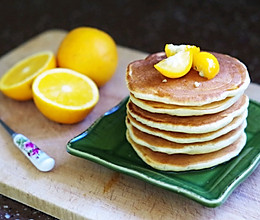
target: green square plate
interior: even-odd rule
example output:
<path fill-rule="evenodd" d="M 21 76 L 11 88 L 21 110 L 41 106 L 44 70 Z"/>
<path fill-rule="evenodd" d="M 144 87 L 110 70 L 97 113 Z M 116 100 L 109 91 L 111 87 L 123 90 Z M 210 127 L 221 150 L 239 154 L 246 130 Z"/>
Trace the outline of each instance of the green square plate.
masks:
<path fill-rule="evenodd" d="M 239 155 L 230 161 L 210 169 L 206 169 L 198 171 L 180 172 L 165 172 L 156 170 L 145 164 L 137 155 L 127 141 L 125 137 L 126 128 L 125 123 L 127 97 L 116 106 L 101 117 L 90 127 L 86 131 L 69 141 L 67 145 L 67 150 L 70 154 L 90 160 L 112 169 L 138 178 L 158 186 L 175 192 L 181 194 L 206 206 L 211 207 L 216 207 L 223 203 L 235 188 L 252 173 L 259 163 L 260 159 L 260 122 L 260 104 L 250 100 L 248 120 L 248 125 L 246 129 L 247 139 L 247 144 Z"/>

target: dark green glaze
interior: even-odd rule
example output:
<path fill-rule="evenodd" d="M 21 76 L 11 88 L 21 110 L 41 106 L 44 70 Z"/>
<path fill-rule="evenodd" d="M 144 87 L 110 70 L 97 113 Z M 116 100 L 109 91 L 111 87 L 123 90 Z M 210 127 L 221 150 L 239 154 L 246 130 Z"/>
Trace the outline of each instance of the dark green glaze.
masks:
<path fill-rule="evenodd" d="M 143 162 L 137 155 L 127 141 L 125 137 L 126 128 L 125 123 L 127 97 L 120 103 L 100 118 L 89 128 L 84 132 L 68 142 L 67 146 L 67 150 L 70 154 L 90 160 L 117 171 L 128 174 L 158 186 L 175 192 L 181 194 L 202 204 L 209 207 L 216 207 L 223 203 L 234 189 L 247 177 L 252 173 L 259 163 L 260 159 L 260 104 L 250 100 L 248 120 L 248 125 L 246 129 L 247 139 L 247 143 L 240 155 L 230 161 L 212 168 L 198 171 L 180 172 L 166 172 L 155 170 Z"/>

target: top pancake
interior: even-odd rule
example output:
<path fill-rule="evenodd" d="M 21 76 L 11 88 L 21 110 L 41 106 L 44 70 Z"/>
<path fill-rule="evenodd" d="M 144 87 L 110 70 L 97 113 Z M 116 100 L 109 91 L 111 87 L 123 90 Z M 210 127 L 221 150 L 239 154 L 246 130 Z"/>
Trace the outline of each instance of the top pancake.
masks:
<path fill-rule="evenodd" d="M 174 79 L 167 78 L 154 68 L 154 65 L 166 57 L 164 52 L 149 55 L 146 59 L 132 62 L 128 66 L 126 76 L 126 80 L 128 88 L 135 97 L 140 99 L 153 101 L 176 105 L 191 106 L 199 106 L 222 100 L 228 97 L 231 97 L 243 92 L 248 86 L 250 81 L 247 69 L 244 64 L 235 58 L 225 55 L 211 52 L 218 60 L 220 67 L 220 71 L 213 79 L 209 80 L 203 77 L 199 76 L 198 72 L 193 69 L 191 69 L 189 73 L 180 78 Z M 200 83 L 198 87 L 195 87 L 195 82 Z"/>

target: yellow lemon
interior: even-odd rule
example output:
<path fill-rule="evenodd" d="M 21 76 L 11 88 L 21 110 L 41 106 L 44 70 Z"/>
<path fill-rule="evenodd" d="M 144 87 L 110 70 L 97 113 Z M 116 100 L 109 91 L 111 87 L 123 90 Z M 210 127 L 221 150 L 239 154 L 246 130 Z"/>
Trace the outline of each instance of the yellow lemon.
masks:
<path fill-rule="evenodd" d="M 115 72 L 118 62 L 118 57 L 116 45 L 114 41 L 111 36 L 104 32 L 98 29 L 89 27 L 80 27 L 74 29 L 67 34 L 60 45 L 58 51 L 57 55 L 57 59 L 59 67 L 72 69 L 86 75 L 96 82 L 97 85 L 100 86 L 104 85 L 108 81 L 109 81 Z"/>
<path fill-rule="evenodd" d="M 212 79 L 213 78 L 218 74 L 219 70 L 219 63 L 217 59 L 213 54 L 206 52 L 200 52 L 196 54 L 194 54 L 193 61 L 193 68 L 198 71 L 199 71 L 200 76 L 204 77 L 208 79 Z"/>
<path fill-rule="evenodd" d="M 54 69 L 46 71 L 38 76 L 35 80 L 32 87 L 33 93 L 33 98 L 36 105 L 40 112 L 48 118 L 53 121 L 66 124 L 70 124 L 78 122 L 84 119 L 97 103 L 99 99 L 99 92 L 97 87 L 95 83 L 88 77 L 82 74 L 72 70 L 64 68 L 54 68 Z"/>
<path fill-rule="evenodd" d="M 164 59 L 158 63 L 153 66 L 162 74 L 167 77 L 172 78 L 178 78 L 183 76 L 189 72 L 191 68 L 192 64 L 193 57 L 191 51 L 187 50 L 188 51 L 181 51 L 177 53 L 174 55 L 167 57 L 169 58 Z"/>
<path fill-rule="evenodd" d="M 3 76 L 0 81 L 0 90 L 7 96 L 16 100 L 22 101 L 32 99 L 32 89 L 31 89 L 33 81 L 39 74 L 46 70 L 51 69 L 56 67 L 56 62 L 54 54 L 50 51 L 44 51 L 32 55 L 25 58 L 16 64 L 7 71 Z"/>
<path fill-rule="evenodd" d="M 200 52 L 200 48 L 192 45 L 180 45 L 166 44 L 165 47 L 165 52 L 167 57 L 174 55 L 179 52 L 182 51 L 188 51 L 188 50 L 192 52 L 194 55 L 194 53 L 198 53 Z"/>

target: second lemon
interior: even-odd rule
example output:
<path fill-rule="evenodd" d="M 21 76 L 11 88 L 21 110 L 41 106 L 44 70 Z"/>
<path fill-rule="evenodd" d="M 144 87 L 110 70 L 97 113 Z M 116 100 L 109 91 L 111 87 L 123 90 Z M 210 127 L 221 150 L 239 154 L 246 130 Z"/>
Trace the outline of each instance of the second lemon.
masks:
<path fill-rule="evenodd" d="M 118 57 L 117 50 L 115 42 L 112 37 L 103 31 L 95 28 L 87 27 L 80 27 L 74 29 L 67 34 L 60 45 L 58 50 L 57 57 L 58 64 L 60 67 L 67 68 L 77 71 L 86 75 L 96 82 L 99 87 L 103 85 L 108 81 L 109 81 L 115 72 L 118 62 Z"/>

